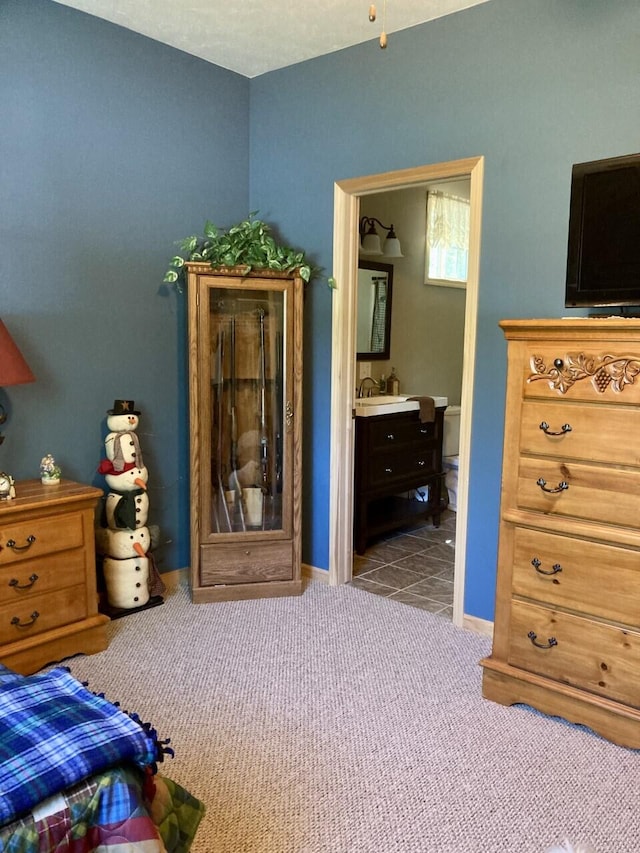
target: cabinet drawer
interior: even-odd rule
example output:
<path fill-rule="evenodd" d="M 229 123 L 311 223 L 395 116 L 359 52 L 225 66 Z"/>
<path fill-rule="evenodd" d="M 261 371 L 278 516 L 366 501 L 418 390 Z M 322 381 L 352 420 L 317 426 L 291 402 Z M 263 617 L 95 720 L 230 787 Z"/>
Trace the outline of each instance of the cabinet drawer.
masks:
<path fill-rule="evenodd" d="M 627 630 L 522 602 L 512 602 L 508 660 L 510 665 L 640 708 L 640 632 Z M 550 647 L 538 648 L 533 642 Z"/>
<path fill-rule="evenodd" d="M 0 565 L 36 558 L 43 555 L 80 547 L 84 544 L 82 518 L 81 514 L 77 513 L 60 517 L 38 518 L 28 521 L 3 525 L 0 531 Z"/>
<path fill-rule="evenodd" d="M 523 363 L 523 388 L 525 397 L 563 398 L 575 401 L 587 401 L 603 403 L 616 402 L 638 405 L 640 401 L 640 382 L 638 375 L 640 368 L 640 345 L 633 343 L 630 348 L 626 343 L 613 340 L 608 343 L 579 345 L 579 343 L 547 342 L 526 345 Z"/>
<path fill-rule="evenodd" d="M 86 601 L 86 587 L 82 584 L 76 586 L 40 595 L 36 595 L 0 606 L 0 644 L 17 642 L 32 636 L 82 619 L 87 616 Z"/>
<path fill-rule="evenodd" d="M 578 404 L 570 405 L 552 401 L 545 402 L 525 400 L 523 404 L 520 432 L 520 453 L 539 454 L 562 459 L 569 458 L 595 462 L 636 466 L 640 465 L 640 446 L 635 437 L 640 434 L 640 409 L 623 406 Z"/>
<path fill-rule="evenodd" d="M 370 426 L 370 451 L 375 452 L 388 452 L 402 446 L 413 445 L 425 443 L 429 445 L 435 442 L 438 438 L 439 433 L 437 421 L 429 423 L 421 423 L 416 413 L 412 412 L 410 416 L 400 416 L 396 418 L 392 416 L 385 416 L 378 420 L 373 421 Z"/>
<path fill-rule="evenodd" d="M 0 567 L 0 604 L 18 602 L 45 592 L 58 590 L 85 582 L 85 550 L 75 549 L 73 551 L 55 554 L 36 560 L 23 561 L 16 565 Z"/>
<path fill-rule="evenodd" d="M 407 452 L 374 456 L 370 461 L 365 481 L 368 487 L 376 489 L 384 485 L 392 485 L 397 482 L 401 484 L 407 481 L 411 483 L 420 480 L 415 484 L 420 485 L 423 478 L 428 477 L 436 473 L 437 449 L 430 449 L 426 448 Z"/>
<path fill-rule="evenodd" d="M 524 528 L 516 528 L 514 535 L 513 594 L 540 602 L 623 623 L 640 628 L 640 551 L 596 543 Z"/>
<path fill-rule="evenodd" d="M 263 540 L 255 543 L 248 541 L 241 543 L 217 543 L 213 545 L 202 545 L 200 551 L 201 558 L 200 581 L 203 586 L 225 585 L 283 580 L 291 580 L 293 576 L 293 547 L 291 541 L 269 543 Z"/>
<path fill-rule="evenodd" d="M 562 463 L 543 459 L 521 457 L 519 465 L 516 501 L 518 508 L 556 515 L 583 519 L 636 529 L 640 529 L 640 484 L 638 473 L 634 471 L 570 462 Z"/>

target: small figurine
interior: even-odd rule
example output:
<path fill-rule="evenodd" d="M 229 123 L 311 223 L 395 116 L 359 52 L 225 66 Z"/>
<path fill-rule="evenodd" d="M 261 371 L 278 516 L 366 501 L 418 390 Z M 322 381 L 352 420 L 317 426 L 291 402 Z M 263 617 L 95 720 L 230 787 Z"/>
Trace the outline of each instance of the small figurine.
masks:
<path fill-rule="evenodd" d="M 0 472 L 0 500 L 12 500 L 16 495 L 14 481 L 13 477 L 9 474 L 5 472 Z"/>
<path fill-rule="evenodd" d="M 47 454 L 42 459 L 40 465 L 41 482 L 46 485 L 56 485 L 60 483 L 61 475 L 61 468 L 55 463 L 55 459 L 51 454 Z"/>

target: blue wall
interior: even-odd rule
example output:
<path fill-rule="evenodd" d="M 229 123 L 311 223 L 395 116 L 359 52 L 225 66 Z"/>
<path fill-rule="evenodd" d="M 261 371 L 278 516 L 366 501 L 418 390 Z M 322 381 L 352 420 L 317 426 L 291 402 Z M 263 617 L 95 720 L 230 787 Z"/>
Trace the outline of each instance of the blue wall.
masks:
<path fill-rule="evenodd" d="M 188 529 L 187 407 L 184 299 L 161 283 L 176 240 L 201 230 L 207 216 L 229 225 L 248 213 L 249 80 L 88 15 L 45 0 L 2 0 L 0 7 L 0 211 L 0 315 L 21 348 L 38 380 L 34 384 L 0 390 L 0 401 L 11 412 L 0 454 L 0 467 L 21 478 L 38 476 L 40 457 L 51 451 L 69 478 L 102 486 L 105 480 L 94 472 L 103 455 L 104 416 L 116 398 L 134 399 L 141 414 L 139 435 L 149 473 L 150 521 L 160 524 L 164 540 L 173 540 L 158 553 L 162 571 L 189 564 Z"/>
<path fill-rule="evenodd" d="M 485 619 L 493 616 L 504 402 L 505 344 L 497 323 L 501 317 L 561 316 L 568 313 L 563 306 L 570 172 L 574 162 L 640 151 L 640 6 L 631 0 L 494 0 L 488 3 L 390 36 L 386 52 L 372 42 L 266 75 L 251 82 L 251 205 L 276 219 L 292 240 L 317 252 L 319 263 L 331 270 L 333 185 L 336 180 L 479 155 L 486 158 L 469 516 L 465 612 Z M 305 560 L 319 567 L 328 565 L 331 293 L 322 282 L 309 287 L 306 322 L 305 415 Z"/>
<path fill-rule="evenodd" d="M 38 376 L 35 384 L 0 390 L 0 400 L 11 413 L 0 463 L 19 477 L 35 476 L 41 455 L 51 451 L 74 479 L 96 483 L 95 467 L 101 457 L 104 413 L 116 397 L 133 397 L 142 411 L 141 438 L 150 471 L 152 508 L 173 546 L 166 546 L 163 570 L 188 563 L 187 411 L 184 354 L 184 300 L 159 285 L 175 239 L 200 229 L 206 217 L 228 226 L 256 208 L 290 244 L 300 246 L 329 274 L 332 266 L 333 185 L 336 180 L 477 155 L 486 157 L 465 612 L 490 620 L 493 614 L 506 350 L 497 322 L 501 317 L 562 316 L 571 163 L 640 150 L 639 5 L 633 0 L 497 0 L 391 36 L 386 52 L 372 42 L 250 80 L 48 0 L 4 0 L 0 6 L 0 106 L 4 129 L 0 137 L 0 312 Z M 304 561 L 321 568 L 328 567 L 331 294 L 322 278 L 307 287 L 305 310 Z"/>

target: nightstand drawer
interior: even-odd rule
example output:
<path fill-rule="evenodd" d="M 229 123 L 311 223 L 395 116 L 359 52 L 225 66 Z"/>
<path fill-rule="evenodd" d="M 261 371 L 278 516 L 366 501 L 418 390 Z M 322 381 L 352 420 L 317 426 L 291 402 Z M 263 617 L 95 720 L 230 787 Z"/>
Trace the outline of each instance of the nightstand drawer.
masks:
<path fill-rule="evenodd" d="M 87 615 L 86 598 L 86 586 L 82 584 L 57 591 L 29 597 L 0 607 L 0 644 L 13 643 L 61 626 L 84 619 Z"/>
<path fill-rule="evenodd" d="M 519 465 L 516 502 L 519 509 L 532 510 L 547 514 L 576 518 L 636 529 L 640 529 L 640 487 L 637 471 L 568 462 L 560 462 L 526 457 L 520 459 Z"/>
<path fill-rule="evenodd" d="M 513 589 L 514 595 L 585 614 L 640 627 L 640 606 L 637 595 L 640 584 L 640 551 L 597 543 L 526 528 L 516 528 L 514 532 Z"/>
<path fill-rule="evenodd" d="M 570 458 L 593 462 L 634 466 L 640 466 L 640 446 L 635 437 L 640 434 L 640 407 L 606 405 L 571 404 L 555 401 L 544 402 L 527 400 L 523 402 L 520 432 L 520 453 L 535 454 L 564 459 Z"/>
<path fill-rule="evenodd" d="M 37 519 L 21 522 L 16 522 L 3 525 L 0 529 L 0 565 L 36 558 L 48 554 L 84 546 L 82 519 L 80 513 L 71 513 L 63 516 Z"/>
<path fill-rule="evenodd" d="M 640 632 L 625 629 L 521 602 L 513 602 L 512 607 L 508 659 L 510 665 L 639 708 L 640 704 Z"/>
<path fill-rule="evenodd" d="M 85 582 L 85 555 L 82 549 L 74 549 L 73 551 L 60 553 L 34 560 L 27 561 L 14 565 L 0 567 L 0 604 L 18 602 L 42 593 L 62 589 Z"/>

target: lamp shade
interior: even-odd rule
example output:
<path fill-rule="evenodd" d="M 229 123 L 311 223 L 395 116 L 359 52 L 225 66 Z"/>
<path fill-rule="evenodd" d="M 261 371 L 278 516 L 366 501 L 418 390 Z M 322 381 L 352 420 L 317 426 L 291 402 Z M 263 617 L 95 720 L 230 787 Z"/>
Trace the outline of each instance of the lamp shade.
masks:
<path fill-rule="evenodd" d="M 371 255 L 382 255 L 382 251 L 381 247 L 380 238 L 377 233 L 368 233 L 362 238 L 361 250 L 362 254 Z"/>
<path fill-rule="evenodd" d="M 36 380 L 24 358 L 1 319 L 0 320 L 0 387 L 26 383 Z"/>

